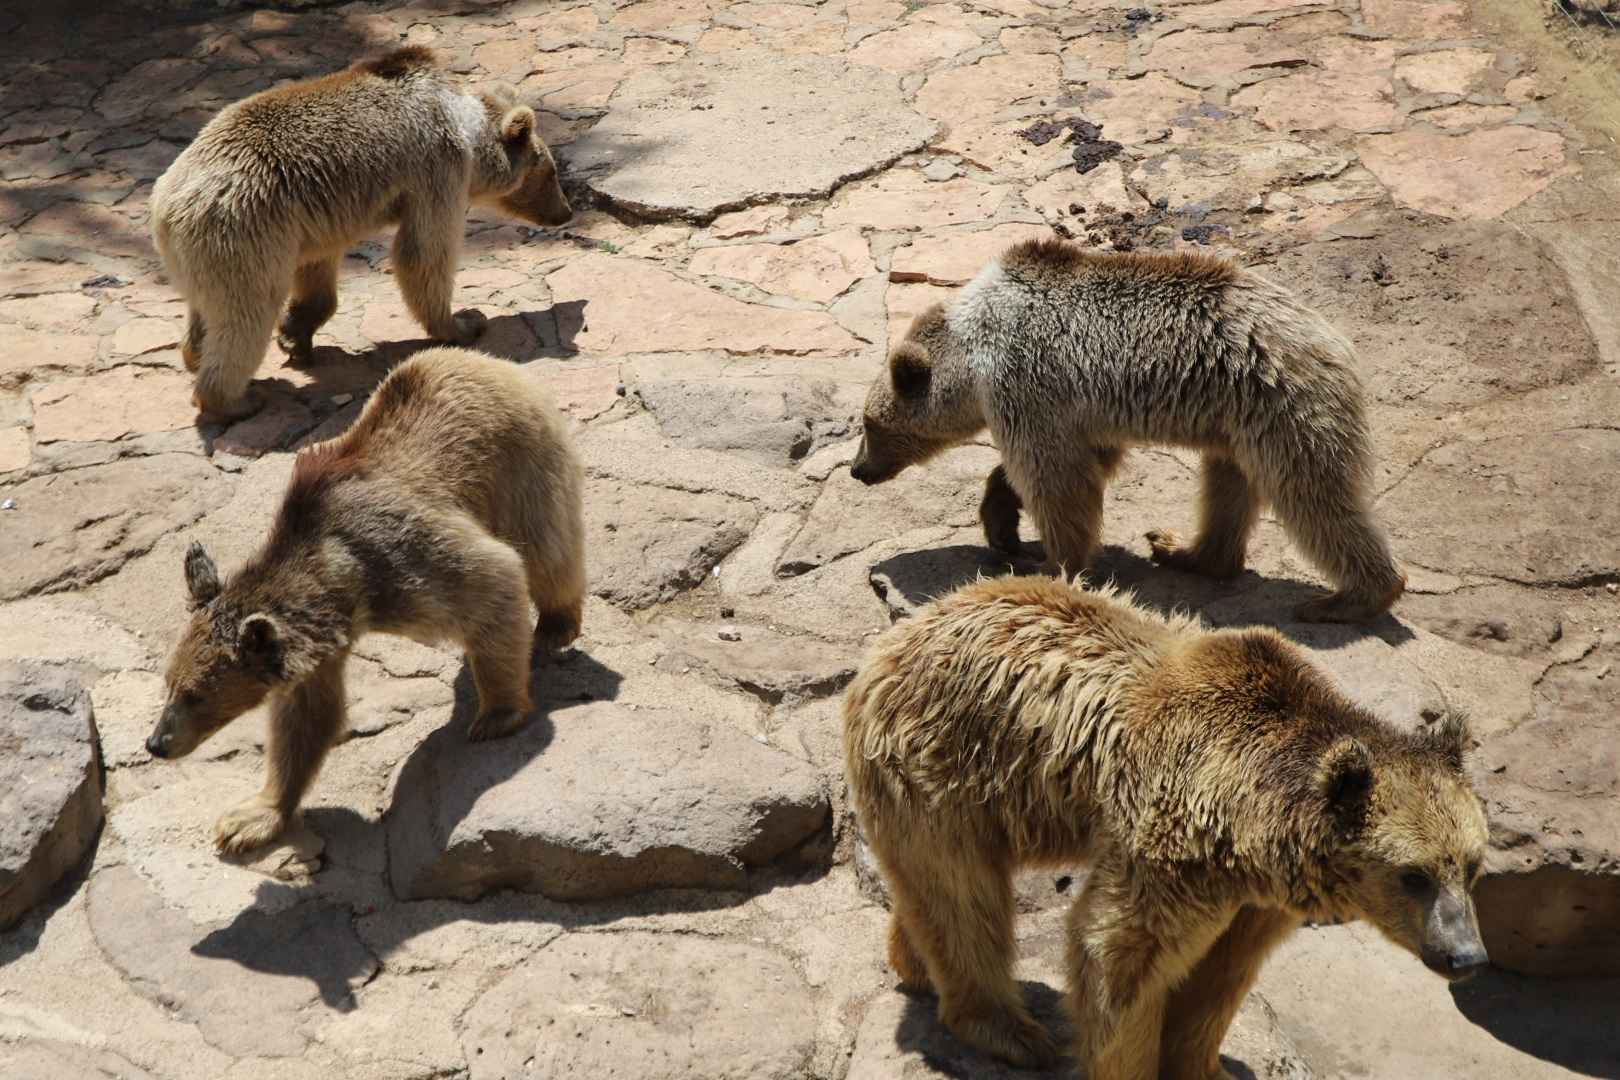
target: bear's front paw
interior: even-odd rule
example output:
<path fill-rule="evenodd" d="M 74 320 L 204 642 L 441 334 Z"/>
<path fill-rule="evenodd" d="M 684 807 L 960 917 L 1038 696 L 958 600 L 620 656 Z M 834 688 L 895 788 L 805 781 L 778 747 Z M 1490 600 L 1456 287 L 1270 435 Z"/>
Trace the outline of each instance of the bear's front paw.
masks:
<path fill-rule="evenodd" d="M 232 423 L 253 416 L 262 410 L 268 402 L 268 394 L 262 387 L 250 384 L 238 398 L 228 401 L 205 397 L 200 394 L 194 395 L 194 403 L 205 416 L 228 423 Z"/>
<path fill-rule="evenodd" d="M 517 709 L 496 709 L 480 713 L 468 727 L 468 740 L 474 742 L 504 737 L 515 733 L 523 728 L 526 722 L 526 713 Z"/>
<path fill-rule="evenodd" d="M 268 844 L 280 836 L 286 826 L 286 818 L 280 811 L 255 797 L 246 801 L 221 816 L 215 826 L 216 849 L 225 853 L 240 853 Z"/>
<path fill-rule="evenodd" d="M 470 345 L 484 333 L 488 324 L 488 318 L 484 313 L 476 309 L 464 309 L 453 316 L 455 331 L 454 344 L 462 346 Z"/>

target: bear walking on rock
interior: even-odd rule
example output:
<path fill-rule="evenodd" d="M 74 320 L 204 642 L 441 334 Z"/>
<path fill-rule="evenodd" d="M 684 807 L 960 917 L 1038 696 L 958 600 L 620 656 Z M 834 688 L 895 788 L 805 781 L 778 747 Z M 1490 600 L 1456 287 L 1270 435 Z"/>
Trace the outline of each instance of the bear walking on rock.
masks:
<path fill-rule="evenodd" d="M 1370 512 L 1373 457 L 1360 380 L 1351 343 L 1281 289 L 1224 259 L 1196 254 L 1104 254 L 1045 239 L 1015 246 L 981 272 L 948 308 L 937 305 L 917 317 L 865 403 L 863 441 L 851 474 L 874 484 L 990 428 L 1004 462 L 990 477 L 981 511 L 989 543 L 1000 551 L 1017 550 L 1017 511 L 1027 506 L 1040 532 L 1050 574 L 1077 573 L 1086 567 L 1100 534 L 1104 489 L 1130 444 L 1157 443 L 1195 448 L 1203 453 L 1199 533 L 1189 543 L 1162 529 L 1147 534 L 1156 561 L 1223 578 L 1240 573 L 1261 504 L 1269 504 L 1292 539 L 1338 591 L 1301 601 L 1294 614 L 1308 621 L 1358 621 L 1385 611 L 1404 592 L 1405 580 Z"/>
<path fill-rule="evenodd" d="M 488 204 L 538 225 L 559 226 L 571 216 L 550 152 L 537 134 L 533 109 L 516 104 L 509 85 L 479 96 L 460 92 L 438 68 L 430 51 L 413 45 L 361 62 L 341 73 L 259 93 L 225 109 L 209 123 L 156 183 L 151 200 L 154 239 L 169 277 L 189 305 L 182 355 L 188 369 L 198 375 L 195 399 L 203 413 L 231 420 L 251 415 L 264 405 L 264 393 L 249 385 L 280 318 L 279 344 L 296 362 L 310 359 L 313 333 L 336 312 L 338 266 L 351 244 L 389 225 L 398 225 L 392 251 L 394 273 L 407 307 L 434 340 L 468 346 L 483 331 L 487 318 L 475 309 L 451 314 L 453 282 L 469 202 Z"/>
<path fill-rule="evenodd" d="M 259 552 L 223 585 L 206 550 L 194 543 L 185 558 L 185 571 L 193 614 L 168 663 L 166 705 L 146 746 L 157 757 L 180 758 L 229 721 L 270 697 L 269 778 L 262 792 L 220 818 L 215 837 L 221 850 L 240 852 L 278 837 L 345 724 L 344 669 L 349 650 L 363 633 L 400 633 L 426 643 L 449 639 L 464 647 L 480 702 L 467 736 L 475 741 L 503 736 L 521 729 L 531 708 L 528 688 L 532 648 L 565 648 L 579 633 L 585 593 L 583 467 L 561 414 L 537 379 L 516 366 L 475 352 L 441 347 L 418 353 L 384 379 L 349 432 L 301 452 L 270 536 Z M 529 603 L 538 610 L 538 624 L 529 623 Z"/>
<path fill-rule="evenodd" d="M 877 641 L 845 695 L 844 751 L 853 804 L 888 884 L 893 908 L 888 951 L 894 970 L 914 989 L 939 995 L 939 1017 L 962 1042 L 1025 1068 L 1048 1064 L 1057 1052 L 1052 1035 L 1028 1016 L 1014 983 L 1014 898 L 1010 876 L 1021 867 L 1087 863 L 1091 869 L 1068 917 L 1068 1005 L 1075 1027 L 1074 1059 L 1090 1080 L 1230 1080 L 1217 1057 L 1224 1034 L 1269 952 L 1301 922 L 1364 918 L 1448 979 L 1464 978 L 1487 963 L 1470 894 L 1489 838 L 1481 805 L 1463 771 L 1469 726 L 1455 713 L 1428 730 L 1397 731 L 1350 702 L 1287 641 L 1266 627 L 1203 633 L 1192 619 L 1159 617 L 1119 598 L 1046 577 L 1006 577 L 970 585 L 926 607 Z"/>

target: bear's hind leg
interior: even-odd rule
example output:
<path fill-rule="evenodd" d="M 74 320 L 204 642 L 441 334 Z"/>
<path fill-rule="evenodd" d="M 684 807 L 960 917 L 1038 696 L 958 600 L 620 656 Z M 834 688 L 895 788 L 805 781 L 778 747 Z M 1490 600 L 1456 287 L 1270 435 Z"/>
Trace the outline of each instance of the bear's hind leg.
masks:
<path fill-rule="evenodd" d="M 1004 467 L 998 464 L 988 475 L 979 513 L 986 541 L 991 550 L 1000 555 L 1015 556 L 1020 555 L 1019 516 L 1023 502 L 1007 480 Z"/>
<path fill-rule="evenodd" d="M 1058 1054 L 1058 1041 L 1026 1012 L 1014 976 L 1014 900 L 1010 881 L 1003 867 L 970 838 L 945 842 L 912 835 L 900 852 L 891 843 L 877 848 L 886 870 L 897 922 L 891 927 L 891 960 L 921 959 L 928 979 L 916 989 L 930 989 L 939 996 L 939 1019 L 963 1044 L 1022 1068 L 1038 1068 L 1050 1064 Z M 895 926 L 901 930 L 912 954 L 895 957 Z M 912 981 L 898 964 L 901 978 Z"/>
<path fill-rule="evenodd" d="M 934 995 L 936 991 L 928 975 L 926 964 L 913 943 L 900 914 L 897 910 L 892 916 L 888 941 L 888 954 L 891 967 L 905 984 L 918 993 Z"/>
<path fill-rule="evenodd" d="M 1244 906 L 1183 983 L 1170 995 L 1164 1016 L 1161 1049 L 1163 1080 L 1228 1080 L 1219 1062 L 1219 1049 L 1229 1026 L 1257 977 L 1266 956 L 1298 926 L 1299 919 L 1281 910 Z"/>
<path fill-rule="evenodd" d="M 273 699 L 269 728 L 267 783 L 260 793 L 220 816 L 215 827 L 216 847 L 224 853 L 244 852 L 276 840 L 291 820 L 326 755 L 343 731 L 346 713 L 344 674 L 347 652 L 343 651 L 323 662 L 314 672 Z"/>
<path fill-rule="evenodd" d="M 432 338 L 443 343 L 461 346 L 471 345 L 486 329 L 487 316 L 473 308 L 452 314 L 451 306 L 464 212 L 454 200 L 436 202 L 430 207 L 414 208 L 401 222 L 391 252 L 396 277 L 406 306 Z"/>
<path fill-rule="evenodd" d="M 1293 610 L 1294 617 L 1307 622 L 1357 622 L 1385 612 L 1405 591 L 1405 576 L 1394 559 L 1383 531 L 1375 524 L 1360 487 L 1347 468 L 1329 463 L 1318 466 L 1318 476 L 1280 484 L 1270 498 L 1274 511 L 1296 545 L 1335 587 L 1336 592 L 1303 600 Z"/>
<path fill-rule="evenodd" d="M 337 278 L 342 255 L 337 255 L 300 264 L 295 271 L 291 303 L 280 319 L 277 340 L 279 346 L 294 364 L 308 364 L 312 358 L 313 334 L 330 319 L 337 309 Z"/>
<path fill-rule="evenodd" d="M 185 333 L 180 345 L 182 361 L 187 372 L 195 375 L 201 365 L 203 344 L 206 332 L 206 328 L 201 315 L 194 306 L 188 305 L 187 320 Z"/>
<path fill-rule="evenodd" d="M 1201 464 L 1201 486 L 1198 535 L 1192 543 L 1185 545 L 1175 533 L 1162 529 L 1151 530 L 1146 535 L 1155 562 L 1192 572 L 1222 578 L 1234 577 L 1243 570 L 1248 540 L 1258 517 L 1259 503 L 1247 478 L 1234 460 L 1222 454 L 1206 453 Z"/>
<path fill-rule="evenodd" d="M 479 741 L 511 735 L 523 727 L 533 706 L 528 693 L 532 636 L 528 621 L 528 597 L 522 560 L 510 546 L 486 535 L 477 539 L 463 539 L 466 577 L 458 584 L 465 601 L 457 608 L 455 634 L 463 644 L 479 698 L 479 712 L 468 727 L 468 741 Z"/>

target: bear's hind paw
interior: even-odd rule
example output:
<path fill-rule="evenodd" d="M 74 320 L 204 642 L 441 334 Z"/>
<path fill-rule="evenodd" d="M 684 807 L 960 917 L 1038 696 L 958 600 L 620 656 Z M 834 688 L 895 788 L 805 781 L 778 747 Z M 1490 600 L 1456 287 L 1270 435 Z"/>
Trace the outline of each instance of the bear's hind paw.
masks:
<path fill-rule="evenodd" d="M 469 741 L 474 742 L 504 737 L 513 734 L 522 729 L 526 722 L 527 716 L 523 710 L 515 709 L 495 709 L 482 713 L 475 718 L 469 726 L 467 736 Z"/>
<path fill-rule="evenodd" d="M 981 1017 L 964 1025 L 958 1037 L 961 1041 L 985 1054 L 1005 1061 L 1021 1069 L 1044 1069 L 1058 1059 L 1060 1043 L 1045 1027 L 1027 1016 Z"/>

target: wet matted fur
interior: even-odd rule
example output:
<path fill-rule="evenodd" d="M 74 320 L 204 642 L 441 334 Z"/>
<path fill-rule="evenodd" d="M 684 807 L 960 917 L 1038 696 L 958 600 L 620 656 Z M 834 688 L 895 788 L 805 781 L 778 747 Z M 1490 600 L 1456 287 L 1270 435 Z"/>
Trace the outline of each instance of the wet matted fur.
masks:
<path fill-rule="evenodd" d="M 1089 864 L 1089 875 L 1068 916 L 1068 1006 L 1075 1022 L 1075 1061 L 1094 1080 L 1222 1080 L 1221 1039 L 1268 953 L 1303 920 L 1365 919 L 1446 977 L 1461 978 L 1486 963 L 1470 892 L 1488 841 L 1484 812 L 1462 769 L 1469 728 L 1455 713 L 1429 730 L 1398 731 L 1350 702 L 1292 645 L 1268 627 L 1205 632 L 1190 618 L 1166 619 L 1111 594 L 1044 577 L 1009 577 L 972 584 L 922 609 L 877 640 L 845 695 L 844 752 L 853 805 L 887 880 L 893 905 L 889 960 L 908 985 L 938 995 L 940 1018 L 965 1044 L 1027 1068 L 1052 1061 L 1056 1042 L 1025 1010 L 1015 984 L 1013 873 L 1023 867 Z"/>

